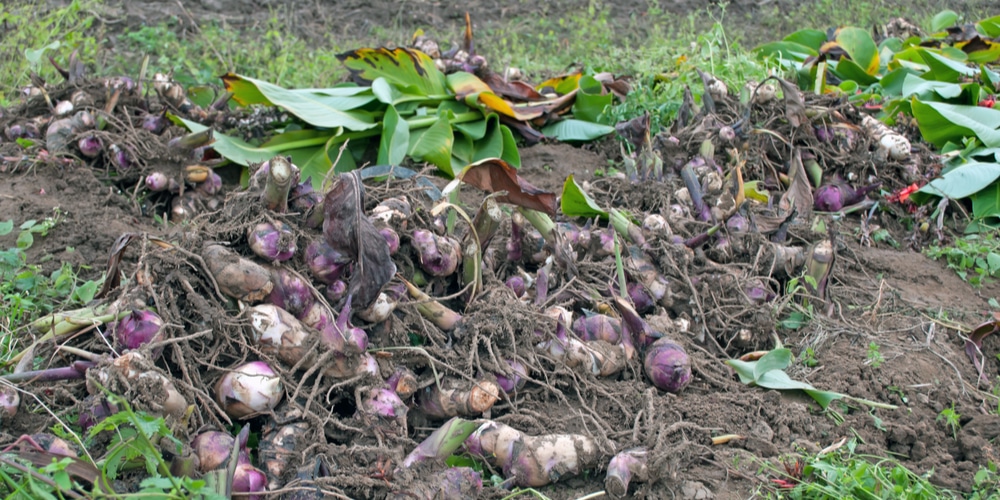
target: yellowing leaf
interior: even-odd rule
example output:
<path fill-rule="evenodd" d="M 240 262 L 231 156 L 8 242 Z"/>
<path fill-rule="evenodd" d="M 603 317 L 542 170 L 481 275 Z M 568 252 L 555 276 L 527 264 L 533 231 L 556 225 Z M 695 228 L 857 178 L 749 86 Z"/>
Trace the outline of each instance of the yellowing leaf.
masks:
<path fill-rule="evenodd" d="M 340 54 L 336 56 L 350 72 L 354 81 L 360 85 L 370 85 L 372 81 L 379 77 L 383 77 L 389 82 L 409 92 L 427 96 L 433 95 L 437 96 L 446 94 L 446 77 L 435 65 L 434 61 L 421 51 L 405 48 L 388 49 L 389 48 L 364 48 Z"/>

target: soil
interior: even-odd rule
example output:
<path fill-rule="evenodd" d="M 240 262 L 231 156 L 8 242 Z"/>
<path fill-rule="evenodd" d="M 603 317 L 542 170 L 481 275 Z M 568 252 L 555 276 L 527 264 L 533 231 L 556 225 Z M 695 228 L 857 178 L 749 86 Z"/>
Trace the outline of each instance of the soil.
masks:
<path fill-rule="evenodd" d="M 517 354 L 533 373 L 527 387 L 495 405 L 488 416 L 530 434 L 578 433 L 593 437 L 605 451 L 643 445 L 651 449 L 652 480 L 633 489 L 636 497 L 743 499 L 772 486 L 773 470 L 798 453 L 814 453 L 845 438 L 857 439 L 856 453 L 893 457 L 918 474 L 932 472 L 931 482 L 961 492 L 969 489 L 975 471 L 998 458 L 993 443 L 1000 433 L 996 397 L 989 392 L 1000 371 L 998 336 L 985 338 L 983 380 L 965 353 L 965 331 L 990 317 L 990 301 L 1000 289 L 995 279 L 975 289 L 945 266 L 914 250 L 929 239 L 904 228 L 896 211 L 878 213 L 866 228 L 857 214 L 837 223 L 836 255 L 826 308 L 817 307 L 809 324 L 796 330 L 779 327 L 778 302 L 747 306 L 739 289 L 758 276 L 767 276 L 770 288 L 780 296 L 788 278 L 760 272 L 753 255 L 766 244 L 756 237 L 733 237 L 733 253 L 721 260 L 703 251 L 681 252 L 664 239 L 653 241 L 649 253 L 673 282 L 676 301 L 645 316 L 681 344 L 691 356 L 694 380 L 677 396 L 650 387 L 636 359 L 621 373 L 604 379 L 579 374 L 533 352 L 536 325 L 546 321 L 537 308 L 517 299 L 500 283 L 515 267 L 500 263 L 485 274 L 486 291 L 466 312 L 463 326 L 447 334 L 422 319 L 412 307 L 400 307 L 391 321 L 366 327 L 372 346 L 408 345 L 419 334 L 439 371 L 470 377 L 501 368 L 497 359 Z M 17 161 L 17 146 L 7 143 L 0 172 L 0 218 L 21 221 L 59 214 L 59 225 L 29 248 L 28 259 L 50 272 L 69 261 L 85 280 L 101 277 L 118 238 L 127 232 L 161 237 L 197 253 L 203 240 L 237 240 L 250 224 L 266 216 L 233 183 L 227 183 L 226 211 L 165 230 L 152 216 L 164 212 L 163 200 L 136 190 L 141 174 L 185 164 L 161 152 L 123 175 L 79 161 Z M 143 245 L 123 253 L 126 277 L 142 270 L 157 283 L 138 295 L 154 303 L 172 326 L 171 333 L 192 338 L 170 348 L 160 369 L 176 375 L 182 393 L 199 406 L 188 430 L 227 426 L 210 396 L 214 382 L 236 362 L 263 355 L 245 340 L 247 328 L 194 259 Z M 443 420 L 414 413 L 402 428 L 356 413 L 355 394 L 325 379 L 301 377 L 282 368 L 289 396 L 296 393 L 304 440 L 291 464 L 309 469 L 318 458 L 331 470 L 315 484 L 353 498 L 390 498 L 425 479 L 423 470 L 384 474 Z M 597 201 L 640 212 L 667 212 L 681 183 L 677 177 L 637 185 L 606 175 L 607 167 L 621 162 L 615 141 L 582 146 L 546 142 L 522 149 L 520 175 L 539 188 L 559 192 L 570 173 L 589 188 Z M 395 3 L 339 2 L 335 9 L 298 1 L 288 13 L 297 29 L 319 31 L 324 25 L 361 32 L 377 25 L 434 26 L 452 30 L 468 8 L 479 21 L 500 23 L 532 15 L 553 15 L 584 7 L 586 2 L 474 2 L 462 4 L 418 1 L 400 9 Z M 774 348 L 776 339 L 799 355 L 812 348 L 817 364 L 793 363 L 788 375 L 823 389 L 899 407 L 874 410 L 857 402 L 835 403 L 824 413 L 811 399 L 742 385 L 722 362 L 753 350 Z M 131 27 L 170 15 L 220 18 L 237 27 L 251 27 L 267 8 L 285 4 L 236 0 L 185 2 L 183 15 L 175 2 L 110 3 Z M 603 489 L 603 462 L 594 474 L 569 477 L 539 490 L 552 498 L 577 498 Z M 28 386 L 63 416 L 73 414 L 86 392 L 81 384 L 61 386 L 39 383 Z M 425 385 L 432 385 L 427 360 L 421 355 L 387 350 L 378 357 L 383 373 L 396 362 L 416 369 Z M 578 280 L 602 286 L 610 280 L 607 262 L 587 256 L 579 261 Z M 19 418 L 1 431 L 5 443 L 22 433 L 40 432 L 53 423 L 45 419 Z M 368 209 L 380 199 L 414 190 L 402 181 L 368 185 Z M 823 237 L 801 224 L 794 227 L 789 245 L 803 247 Z M 396 227 L 406 245 L 414 228 L 431 226 L 426 202 L 409 227 Z M 863 238 L 873 223 L 888 229 L 900 247 Z M 402 276 L 412 276 L 416 259 L 407 249 L 393 258 Z M 426 289 L 434 296 L 458 295 L 458 286 L 439 278 Z M 616 5 L 616 18 L 642 14 L 647 1 Z M 574 304 L 563 292 L 581 291 L 563 279 L 553 290 L 554 302 Z M 942 410 L 953 407 L 962 418 L 956 430 L 937 419 Z M 728 12 L 754 13 L 758 2 L 733 2 Z M 711 437 L 726 434 L 743 436 L 724 445 L 712 445 Z M 763 173 L 767 160 L 749 160 L 747 173 Z M 487 485 L 483 497 L 502 498 L 503 489 Z M 255 433 L 272 424 L 262 416 L 251 421 Z M 702 5 L 698 1 L 670 5 L 683 12 Z M 702 226 L 679 226 L 673 232 L 689 236 Z M 884 361 L 871 362 L 869 345 L 876 344 Z M 690 332 L 674 327 L 677 317 L 691 321 Z M 0 247 L 13 246 L 15 234 L 0 238 Z M 538 263 L 521 263 L 534 274 Z M 233 248 L 249 256 L 245 244 Z"/>

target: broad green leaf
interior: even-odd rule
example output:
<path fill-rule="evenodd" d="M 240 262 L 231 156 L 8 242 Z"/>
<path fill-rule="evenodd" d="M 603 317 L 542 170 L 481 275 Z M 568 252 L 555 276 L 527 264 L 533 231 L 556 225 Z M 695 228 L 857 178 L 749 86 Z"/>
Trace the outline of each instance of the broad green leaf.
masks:
<path fill-rule="evenodd" d="M 980 21 L 976 25 L 977 31 L 990 38 L 995 38 L 1000 37 L 1000 14 Z"/>
<path fill-rule="evenodd" d="M 784 41 L 779 41 L 777 42 L 772 42 L 761 45 L 754 49 L 758 54 L 765 56 L 776 56 L 782 59 L 795 62 L 801 64 L 808 58 L 818 56 L 818 51 L 799 43 Z"/>
<path fill-rule="evenodd" d="M 726 364 L 732 367 L 737 374 L 743 384 L 749 384 L 754 383 L 754 369 L 756 362 L 748 362 L 737 359 L 726 360 Z"/>
<path fill-rule="evenodd" d="M 434 164 L 444 173 L 450 177 L 454 177 L 455 171 L 451 163 L 451 153 L 454 140 L 453 132 L 447 116 L 441 114 L 432 125 L 422 130 L 411 130 L 408 151 L 409 155 L 420 161 L 424 161 Z"/>
<path fill-rule="evenodd" d="M 902 94 L 903 85 L 908 75 L 917 75 L 918 72 L 908 68 L 898 68 L 887 73 L 880 79 L 879 84 L 882 88 L 886 96 L 898 96 Z"/>
<path fill-rule="evenodd" d="M 957 84 L 939 81 L 929 81 L 912 74 L 907 74 L 904 79 L 901 93 L 901 97 L 907 98 L 914 95 L 921 101 L 936 100 L 937 95 L 945 99 L 950 99 L 958 97 L 962 92 L 962 86 Z"/>
<path fill-rule="evenodd" d="M 986 224 L 995 225 L 1000 221 L 1000 182 L 995 181 L 985 188 L 971 196 L 972 206 L 973 213 L 976 219 L 985 220 Z"/>
<path fill-rule="evenodd" d="M 756 361 L 754 368 L 754 380 L 759 380 L 765 374 L 775 370 L 784 370 L 791 362 L 792 355 L 790 350 L 786 348 L 773 349 Z"/>
<path fill-rule="evenodd" d="M 251 163 L 258 163 L 272 158 L 277 152 L 273 149 L 256 147 L 240 139 L 215 132 L 212 148 L 223 157 L 232 162 L 245 166 Z M 187 120 L 178 116 L 167 114 L 171 120 L 185 127 L 192 132 L 200 132 L 210 128 L 195 122 Z"/>
<path fill-rule="evenodd" d="M 755 380 L 755 385 L 765 388 L 780 390 L 798 390 L 815 389 L 811 384 L 791 379 L 787 373 L 781 370 L 772 370 L 765 373 L 760 377 Z"/>
<path fill-rule="evenodd" d="M 436 67 L 434 62 L 429 56 L 417 50 L 402 48 L 390 49 L 384 48 L 364 48 L 340 54 L 336 56 L 350 72 L 355 82 L 361 85 L 370 85 L 377 77 L 382 77 L 405 92 L 426 96 L 441 96 L 446 94 L 446 76 Z"/>
<path fill-rule="evenodd" d="M 58 49 L 61 45 L 61 42 L 57 40 L 37 49 L 24 49 L 25 58 L 29 61 L 30 64 L 35 65 L 39 64 L 45 51 Z"/>
<path fill-rule="evenodd" d="M 214 88 L 207 85 L 197 85 L 195 86 L 191 86 L 186 89 L 187 97 L 195 104 L 204 108 L 206 108 L 213 103 L 217 96 Z"/>
<path fill-rule="evenodd" d="M 878 78 L 872 74 L 867 73 L 867 71 L 850 59 L 843 59 L 836 62 L 835 66 L 831 65 L 831 69 L 837 76 L 843 80 L 852 80 L 857 82 L 862 85 L 869 85 L 878 82 Z"/>
<path fill-rule="evenodd" d="M 869 75 L 875 75 L 878 71 L 880 67 L 878 49 L 870 33 L 866 30 L 854 27 L 848 27 L 840 29 L 836 37 L 836 41 L 845 51 L 848 55 L 863 71 Z"/>
<path fill-rule="evenodd" d="M 401 119 L 395 108 L 390 104 L 385 113 L 383 120 L 383 129 L 377 159 L 378 164 L 399 165 L 405 157 L 409 146 L 409 138 L 410 134 L 409 125 L 405 120 Z"/>
<path fill-rule="evenodd" d="M 957 13 L 946 8 L 934 16 L 931 20 L 929 26 L 929 31 L 932 33 L 939 32 L 955 24 L 959 17 Z"/>
<path fill-rule="evenodd" d="M 813 398 L 820 406 L 825 411 L 829 405 L 829 404 L 838 399 L 842 399 L 849 396 L 843 394 L 830 391 L 826 391 L 815 389 L 804 389 L 804 392 Z"/>
<path fill-rule="evenodd" d="M 4 236 L 12 232 L 14 225 L 13 220 L 8 220 L 6 221 L 0 221 L 0 236 Z"/>
<path fill-rule="evenodd" d="M 297 130 L 291 130 L 275 135 L 262 144 L 259 148 L 276 149 L 293 149 L 303 147 L 315 146 L 324 143 L 329 136 L 334 135 L 334 131 L 327 130 L 307 129 L 299 129 Z"/>
<path fill-rule="evenodd" d="M 333 128 L 342 127 L 352 130 L 366 130 L 375 126 L 371 117 L 364 113 L 341 109 L 331 106 L 330 102 L 337 103 L 336 96 L 289 90 L 270 83 L 239 75 L 228 73 L 222 77 L 227 89 L 234 94 L 234 98 L 243 105 L 258 103 L 280 106 L 304 121 L 316 127 Z"/>
<path fill-rule="evenodd" d="M 610 215 L 604 210 L 576 183 L 572 174 L 565 180 L 560 202 L 562 211 L 566 216 L 573 217 L 582 217 L 587 218 L 600 217 L 606 220 Z"/>
<path fill-rule="evenodd" d="M 376 100 L 376 97 L 371 89 L 360 87 L 340 87 L 342 88 L 320 89 L 295 89 L 291 90 L 292 93 L 299 94 L 304 97 L 332 108 L 344 111 L 353 110 L 366 105 L 371 102 Z"/>
<path fill-rule="evenodd" d="M 576 94 L 572 110 L 573 116 L 578 119 L 598 123 L 606 108 L 613 104 L 614 95 L 611 92 L 604 94 L 603 85 L 592 76 L 587 75 L 581 78 L 579 82 L 580 91 Z"/>
<path fill-rule="evenodd" d="M 923 102 L 913 98 L 912 103 L 913 114 L 916 119 L 923 138 L 929 142 L 940 148 L 950 141 L 960 143 L 968 136 L 976 136 L 986 147 L 1000 147 L 1000 110 L 996 110 L 978 106 L 956 105 L 934 102 Z"/>
<path fill-rule="evenodd" d="M 784 37 L 783 41 L 797 43 L 817 51 L 819 50 L 823 43 L 827 41 L 827 35 L 824 31 L 813 29 L 802 29 Z"/>
<path fill-rule="evenodd" d="M 980 64 L 981 77 L 982 81 L 987 87 L 992 88 L 1000 88 L 1000 73 L 995 72 L 991 70 L 984 65 Z"/>
<path fill-rule="evenodd" d="M 614 127 L 581 120 L 571 119 L 566 119 L 555 123 L 550 124 L 542 128 L 541 132 L 546 136 L 554 138 L 561 141 L 589 141 L 594 140 L 614 132 Z"/>
<path fill-rule="evenodd" d="M 400 94 L 382 77 L 378 77 L 371 82 L 371 89 L 375 97 L 383 104 L 393 104 Z"/>
<path fill-rule="evenodd" d="M 516 141 L 510 128 L 503 124 L 500 124 L 500 130 L 502 135 L 503 145 L 503 150 L 500 158 L 517 169 L 521 166 L 521 161 Z"/>
<path fill-rule="evenodd" d="M 486 134 L 489 117 L 487 119 L 479 120 L 471 122 L 459 123 L 453 125 L 454 128 L 472 140 L 478 140 L 483 138 Z M 496 117 L 496 114 L 490 114 L 490 117 Z M 466 111 L 468 111 L 468 107 L 463 105 Z M 460 111 L 455 111 L 456 115 Z"/>
<path fill-rule="evenodd" d="M 1000 177 L 1000 163 L 990 163 L 970 162 L 953 169 L 927 184 L 912 196 L 915 202 L 921 203 L 933 196 L 960 199 L 968 197 L 985 189 Z"/>
<path fill-rule="evenodd" d="M 492 113 L 492 119 L 488 120 L 489 124 L 488 131 L 482 139 L 476 141 L 471 163 L 490 158 L 501 158 L 504 146 L 498 117 Z"/>
<path fill-rule="evenodd" d="M 924 61 L 930 68 L 928 72 L 921 76 L 925 79 L 952 82 L 958 82 L 961 76 L 970 77 L 978 76 L 978 69 L 969 67 L 963 62 L 957 61 L 944 56 L 933 51 L 921 48 L 919 52 Z"/>
<path fill-rule="evenodd" d="M 969 155 L 970 157 L 977 158 L 983 161 L 993 161 L 1000 162 L 1000 147 L 995 148 L 978 148 L 972 151 Z"/>

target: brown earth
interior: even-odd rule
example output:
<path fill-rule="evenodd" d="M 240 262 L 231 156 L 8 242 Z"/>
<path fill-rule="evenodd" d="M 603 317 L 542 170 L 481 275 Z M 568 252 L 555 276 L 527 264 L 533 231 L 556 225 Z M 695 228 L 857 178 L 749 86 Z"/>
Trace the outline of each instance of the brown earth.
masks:
<path fill-rule="evenodd" d="M 989 299 L 997 296 L 1000 286 L 994 279 L 978 290 L 960 279 L 953 271 L 913 250 L 877 243 L 869 247 L 859 244 L 857 215 L 842 222 L 828 314 L 818 313 L 804 329 L 779 329 L 771 306 L 759 308 L 748 317 L 727 317 L 725 297 L 718 290 L 729 285 L 706 274 L 695 300 L 727 328 L 708 332 L 726 350 L 722 353 L 713 342 L 698 342 L 693 334 L 674 335 L 692 356 L 695 381 L 680 395 L 668 395 L 648 387 L 636 362 L 623 375 L 609 379 L 575 379 L 538 374 L 523 394 L 495 407 L 492 414 L 533 433 L 586 432 L 616 442 L 620 448 L 644 444 L 655 450 L 657 481 L 639 486 L 637 497 L 747 499 L 777 476 L 760 468 L 767 461 L 780 469 L 779 460 L 794 453 L 813 453 L 844 438 L 857 438 L 859 453 L 894 457 L 919 474 L 932 471 L 931 482 L 953 490 L 968 490 L 974 472 L 998 456 L 993 444 L 1000 431 L 996 397 L 990 393 L 1000 371 L 1000 337 L 988 337 L 984 343 L 986 382 L 981 382 L 965 353 L 963 332 L 989 317 Z M 18 222 L 50 216 L 57 207 L 62 221 L 30 249 L 29 258 L 51 272 L 64 260 L 81 267 L 82 278 L 101 276 L 113 243 L 125 231 L 167 236 L 133 194 L 134 183 L 122 185 L 104 173 L 78 163 L 61 166 L 10 161 L 13 150 L 4 149 L 7 159 L 0 170 L 0 218 Z M 467 7 L 482 22 L 500 22 L 532 15 L 552 15 L 583 7 L 585 2 L 473 2 L 456 9 L 451 3 L 416 1 L 401 9 L 395 3 L 339 2 L 332 8 L 300 1 L 289 15 L 298 29 L 318 30 L 331 26 L 363 34 L 367 26 L 396 23 L 407 28 L 428 23 L 447 28 L 456 26 Z M 676 178 L 669 183 L 634 186 L 594 175 L 620 159 L 605 153 L 614 149 L 598 144 L 580 148 L 562 144 L 543 144 L 523 149 L 521 175 L 539 187 L 559 191 L 568 173 L 592 184 L 600 196 L 621 195 L 626 206 L 643 204 L 655 196 L 669 197 L 678 186 Z M 787 371 L 794 379 L 859 398 L 900 406 L 895 410 L 873 410 L 856 403 L 831 405 L 834 412 L 821 412 L 812 401 L 741 385 L 726 369 L 723 359 L 757 348 L 773 347 L 775 337 L 798 354 L 811 347 L 819 364 L 809 367 L 797 362 Z M 332 439 L 318 451 L 343 471 L 333 486 L 356 497 L 381 497 L 405 487 L 408 477 L 389 487 L 370 475 L 378 460 L 414 446 L 434 424 L 430 421 L 390 440 L 391 448 Z M 498 292 L 472 313 L 481 322 L 467 328 L 501 346 L 507 334 L 532 334 L 520 321 L 537 320 L 527 308 Z M 195 18 L 214 17 L 244 27 L 260 20 L 261 12 L 284 4 L 226 0 L 184 3 Z M 539 490 L 552 498 L 577 498 L 603 489 L 603 472 L 565 480 Z M 178 12 L 173 2 L 109 5 L 128 13 L 127 25 L 156 21 L 161 14 Z M 936 417 L 952 404 L 963 419 L 955 433 Z M 873 221 L 891 229 L 898 242 L 909 236 L 887 211 Z M 615 8 L 616 16 L 640 15 L 647 2 L 627 2 Z M 42 430 L 37 421 L 20 420 L 2 436 Z M 740 325 L 750 325 L 751 340 L 742 347 L 731 344 Z M 744 439 L 713 447 L 710 436 L 739 433 Z M 207 380 L 214 379 L 221 359 L 197 365 Z M 884 361 L 877 367 L 867 359 L 870 343 L 877 344 Z M 735 2 L 728 11 L 754 14 L 757 3 Z M 443 359 L 463 368 L 470 362 L 453 352 Z M 372 339 L 396 340 L 400 332 L 373 332 Z M 669 7 L 687 11 L 701 4 L 682 2 Z M 0 248 L 13 245 L 13 235 L 0 239 Z M 487 488 L 490 498 L 504 496 L 499 488 Z M 223 354 L 222 359 L 239 358 L 239 351 Z"/>

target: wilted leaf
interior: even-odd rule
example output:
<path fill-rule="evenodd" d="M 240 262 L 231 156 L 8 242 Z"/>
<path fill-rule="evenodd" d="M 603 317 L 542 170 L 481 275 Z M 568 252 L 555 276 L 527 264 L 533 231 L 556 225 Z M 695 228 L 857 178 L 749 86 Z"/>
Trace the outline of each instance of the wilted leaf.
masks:
<path fill-rule="evenodd" d="M 446 94 L 446 83 L 445 76 L 436 66 L 431 58 L 418 50 L 403 48 L 390 49 L 386 48 L 364 48 L 340 54 L 336 56 L 351 73 L 352 78 L 360 85 L 370 85 L 373 80 L 380 77 L 406 91 L 425 96 L 438 96 Z"/>
<path fill-rule="evenodd" d="M 492 72 L 488 72 L 482 80 L 496 94 L 502 97 L 522 101 L 539 101 L 547 99 L 529 85 L 520 81 L 505 81 L 499 74 Z"/>
<path fill-rule="evenodd" d="M 233 93 L 234 99 L 243 104 L 268 104 L 281 107 L 313 126 L 328 128 L 344 127 L 351 130 L 366 130 L 375 126 L 371 117 L 363 113 L 350 111 L 336 106 L 346 106 L 343 100 L 352 96 L 335 95 L 338 91 L 331 89 L 322 94 L 313 91 L 289 90 L 270 83 L 227 72 L 222 78 L 228 91 Z M 370 95 L 363 98 L 369 102 L 375 98 Z M 355 92 L 352 88 L 349 92 Z"/>
<path fill-rule="evenodd" d="M 505 161 L 498 158 L 490 158 L 472 164 L 463 169 L 458 176 L 462 181 L 490 193 L 501 191 L 507 191 L 507 195 L 495 198 L 497 202 L 507 203 L 545 213 L 551 216 L 555 216 L 556 210 L 556 197 L 554 193 L 541 190 L 533 186 L 517 174 L 516 170 Z"/>
<path fill-rule="evenodd" d="M 798 88 L 793 84 L 783 79 L 777 78 L 782 90 L 786 116 L 792 126 L 797 127 L 809 121 L 805 111 L 805 106 Z"/>
<path fill-rule="evenodd" d="M 795 148 L 789 167 L 790 183 L 788 188 L 779 201 L 779 208 L 782 213 L 788 213 L 794 207 L 799 217 L 805 220 L 811 220 L 814 201 L 812 188 L 802 162 L 800 148 Z"/>
<path fill-rule="evenodd" d="M 571 74 L 558 76 L 544 81 L 537 85 L 536 88 L 539 92 L 543 92 L 547 89 L 561 95 L 567 94 L 574 91 L 578 88 L 578 82 L 582 75 L 579 71 Z"/>
<path fill-rule="evenodd" d="M 353 172 L 340 175 L 324 197 L 323 208 L 325 216 L 323 227 L 323 235 L 327 243 L 333 248 L 347 255 L 358 264 L 349 284 L 348 293 L 353 296 L 354 304 L 358 309 L 364 309 L 378 296 L 382 287 L 392 278 L 396 270 L 384 238 L 362 211 L 364 207 L 364 186 Z"/>
<path fill-rule="evenodd" d="M 459 71 L 447 75 L 446 79 L 448 88 L 453 92 L 457 100 L 462 101 L 468 96 L 484 92 L 493 92 L 487 84 L 471 73 L 463 71 Z"/>

